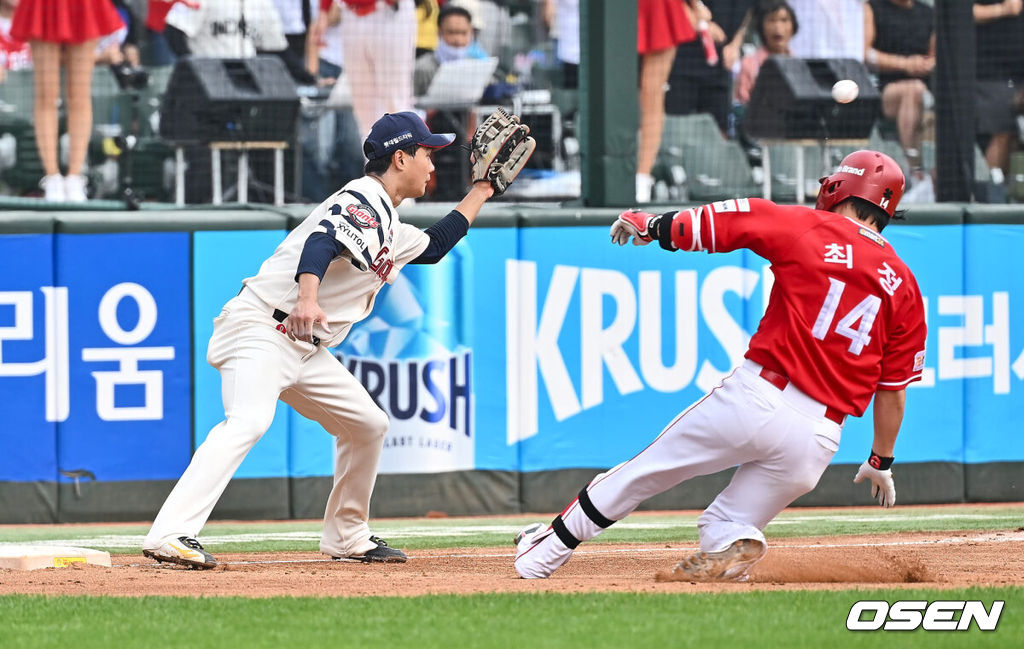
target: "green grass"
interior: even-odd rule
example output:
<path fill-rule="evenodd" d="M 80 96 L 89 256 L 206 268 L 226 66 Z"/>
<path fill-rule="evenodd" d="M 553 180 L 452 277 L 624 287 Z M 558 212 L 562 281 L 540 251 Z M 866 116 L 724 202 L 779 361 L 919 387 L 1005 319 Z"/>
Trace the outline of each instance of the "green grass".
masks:
<path fill-rule="evenodd" d="M 1009 505 L 1002 507 L 975 507 L 964 505 L 955 507 L 929 508 L 906 507 L 886 510 L 880 508 L 818 509 L 792 509 L 784 512 L 765 530 L 769 538 L 924 531 L 1015 530 L 1024 523 L 1024 507 Z M 528 522 L 551 519 L 548 515 L 527 517 L 416 519 L 393 519 L 372 521 L 373 530 L 396 546 L 415 551 L 459 547 L 504 546 L 509 544 L 513 535 Z M 201 539 L 212 552 L 285 551 L 317 551 L 320 521 L 283 521 L 266 523 L 211 522 L 203 531 Z M 0 543 L 24 543 L 61 540 L 120 554 L 137 553 L 148 526 L 143 524 L 0 527 Z M 596 539 L 595 543 L 646 543 L 693 542 L 697 541 L 696 514 L 638 514 L 618 523 Z"/>
<path fill-rule="evenodd" d="M 0 595 L 0 649 L 92 647 L 188 648 L 387 647 L 498 649 L 506 647 L 656 648 L 697 647 L 704 649 L 804 648 L 995 648 L 1024 646 L 1024 587 L 942 590 L 755 591 L 714 594 L 631 593 L 446 595 L 403 598 L 287 598 L 59 597 Z M 770 538 L 923 531 L 958 532 L 1019 529 L 1024 519 L 1024 506 L 975 507 L 963 506 L 935 508 L 792 509 L 785 512 L 766 530 Z M 996 598 L 1006 602 L 997 632 L 851 632 L 844 628 L 848 611 L 856 599 L 978 599 L 989 608 Z M 514 516 L 498 518 L 397 519 L 373 521 L 374 531 L 409 551 L 508 544 L 513 533 L 527 522 L 550 516 Z M 214 522 L 205 527 L 202 539 L 213 552 L 260 551 L 317 551 L 320 525 L 316 520 L 263 523 Z M 113 524 L 109 525 L 0 526 L 0 543 L 62 542 L 106 549 L 115 553 L 137 553 L 148 524 Z M 640 514 L 618 523 L 599 538 L 597 542 L 696 542 L 695 514 Z"/>
<path fill-rule="evenodd" d="M 969 632 L 850 632 L 844 627 L 852 602 L 861 599 L 896 599 L 893 591 L 761 592 L 718 594 L 652 594 L 616 593 L 573 595 L 549 594 L 337 599 L 323 598 L 131 598 L 0 596 L 0 644 L 7 649 L 161 647 L 213 648 L 360 647 L 391 647 L 493 649 L 508 647 L 658 648 L 781 647 L 788 649 L 834 647 L 899 648 L 1018 647 L 1024 645 L 1024 588 L 903 591 L 903 598 L 982 600 L 988 609 L 996 598 L 1006 602 L 997 631 L 983 633 L 973 626 Z"/>

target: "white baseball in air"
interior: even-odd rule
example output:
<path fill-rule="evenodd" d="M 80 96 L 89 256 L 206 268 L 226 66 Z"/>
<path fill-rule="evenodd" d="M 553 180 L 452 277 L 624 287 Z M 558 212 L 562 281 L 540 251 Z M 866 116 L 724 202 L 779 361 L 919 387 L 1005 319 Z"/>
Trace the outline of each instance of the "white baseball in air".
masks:
<path fill-rule="evenodd" d="M 859 95 L 859 86 L 855 81 L 848 79 L 843 79 L 836 82 L 833 86 L 831 92 L 833 99 L 837 102 L 843 104 L 852 102 Z"/>

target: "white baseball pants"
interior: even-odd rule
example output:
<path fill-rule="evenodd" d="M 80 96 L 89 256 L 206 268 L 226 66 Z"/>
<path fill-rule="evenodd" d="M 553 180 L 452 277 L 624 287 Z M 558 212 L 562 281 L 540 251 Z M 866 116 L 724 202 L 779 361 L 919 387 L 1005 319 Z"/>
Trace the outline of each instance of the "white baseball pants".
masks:
<path fill-rule="evenodd" d="M 155 550 L 167 539 L 181 536 L 198 537 L 227 484 L 248 452 L 269 428 L 279 399 L 292 406 L 297 412 L 321 424 L 335 439 L 334 484 L 326 506 L 320 550 L 333 556 L 358 555 L 377 546 L 369 541 L 369 504 L 388 422 L 387 416 L 373 401 L 364 388 L 327 349 L 292 340 L 276 328 L 278 324 L 271 315 L 274 310 L 246 289 L 228 303 L 214 323 L 214 332 L 209 345 L 207 359 L 221 374 L 225 420 L 215 426 L 197 450 L 185 471 L 163 505 L 142 547 Z"/>
<path fill-rule="evenodd" d="M 781 391 L 759 376 L 761 366 L 748 359 L 716 388 L 676 417 L 649 446 L 633 458 L 595 477 L 587 488 L 587 495 L 599 514 L 613 522 L 624 518 L 645 500 L 691 478 L 740 465 L 727 488 L 721 492 L 698 519 L 701 549 L 706 552 L 722 551 L 738 539 L 753 539 L 766 543 L 762 530 L 773 518 L 795 499 L 813 489 L 838 448 L 842 426 L 824 417 L 827 408 L 790 384 Z M 515 560 L 515 567 L 522 576 L 546 577 L 569 558 L 572 551 L 555 534 L 551 534 Z M 578 498 L 560 515 L 568 531 L 580 542 L 591 539 L 604 530 L 583 511 Z"/>

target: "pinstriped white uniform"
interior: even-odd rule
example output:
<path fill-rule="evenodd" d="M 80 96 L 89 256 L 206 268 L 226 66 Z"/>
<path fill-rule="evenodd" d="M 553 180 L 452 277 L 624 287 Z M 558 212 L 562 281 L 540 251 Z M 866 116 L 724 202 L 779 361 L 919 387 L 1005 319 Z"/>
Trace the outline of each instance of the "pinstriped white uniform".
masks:
<path fill-rule="evenodd" d="M 424 251 L 430 238 L 416 227 L 401 223 L 381 183 L 365 176 L 351 182 L 314 209 L 306 219 L 287 236 L 254 276 L 244 280 L 244 289 L 226 305 L 215 321 L 206 359 L 221 373 L 225 420 L 213 428 L 162 507 L 142 547 L 155 550 L 166 540 L 182 536 L 197 537 L 235 471 L 251 448 L 269 428 L 279 399 L 324 427 L 335 439 L 334 483 L 325 511 L 321 550 L 333 556 L 359 555 L 377 546 L 369 540 L 369 503 L 388 421 L 363 387 L 327 349 L 341 342 L 353 324 L 367 316 L 384 282 L 393 282 L 401 268 Z M 330 263 L 319 287 L 319 304 L 328 317 L 331 337 L 320 331 L 321 346 L 289 339 L 273 312 L 289 312 L 297 297 L 296 270 L 307 238 L 314 232 L 330 232 L 344 247 L 344 253 Z"/>
<path fill-rule="evenodd" d="M 271 307 L 290 312 L 297 296 L 298 286 L 295 280 L 295 271 L 306 240 L 314 232 L 331 231 L 350 254 L 332 260 L 323 278 L 319 292 L 319 304 L 327 315 L 332 335 L 324 345 L 331 348 L 341 342 L 353 324 L 365 318 L 371 310 L 376 296 L 385 281 L 392 283 L 403 266 L 423 252 L 429 243 L 429 237 L 418 228 L 401 222 L 381 184 L 372 178 L 366 176 L 352 181 L 313 210 L 310 215 L 285 238 L 272 255 L 264 262 L 256 276 L 245 279 L 243 283 Z M 349 210 L 367 204 L 373 209 L 371 216 L 377 225 L 360 226 Z M 376 264 L 377 271 L 366 272 Z"/>

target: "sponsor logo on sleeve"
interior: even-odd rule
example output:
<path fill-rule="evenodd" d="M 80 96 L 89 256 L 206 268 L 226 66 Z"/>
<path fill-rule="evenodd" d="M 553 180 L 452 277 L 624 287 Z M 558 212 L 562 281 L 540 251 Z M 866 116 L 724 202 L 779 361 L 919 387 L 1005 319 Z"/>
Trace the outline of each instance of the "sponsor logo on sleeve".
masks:
<path fill-rule="evenodd" d="M 715 213 L 724 213 L 735 212 L 746 213 L 750 212 L 750 208 L 749 199 L 744 198 L 732 199 L 722 201 L 718 201 L 711 204 L 712 208 Z"/>
<path fill-rule="evenodd" d="M 347 213 L 346 220 L 359 228 L 377 228 L 379 225 L 379 220 L 374 209 L 370 205 L 359 203 L 361 204 L 350 204 L 344 209 Z"/>
<path fill-rule="evenodd" d="M 348 227 L 346 223 L 339 223 L 336 229 L 335 237 L 339 239 L 343 236 L 361 249 L 366 249 L 366 244 L 364 240 L 360 235 L 358 231 Z"/>

